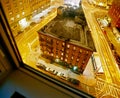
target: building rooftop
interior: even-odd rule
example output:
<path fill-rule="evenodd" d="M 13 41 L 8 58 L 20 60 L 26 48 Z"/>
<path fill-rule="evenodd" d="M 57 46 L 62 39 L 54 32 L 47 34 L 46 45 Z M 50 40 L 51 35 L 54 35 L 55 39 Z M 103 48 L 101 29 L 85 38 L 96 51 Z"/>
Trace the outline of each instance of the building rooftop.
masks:
<path fill-rule="evenodd" d="M 95 49 L 93 41 L 91 36 L 90 31 L 86 22 L 85 17 L 84 19 L 84 14 L 81 10 L 83 9 L 79 8 L 75 9 L 70 8 L 66 8 L 62 7 L 64 10 L 63 9 L 61 14 L 58 13 L 58 15 L 55 19 L 50 22 L 45 26 L 41 29 L 42 32 L 53 35 L 53 36 L 63 39 L 71 41 L 69 42 L 78 43 L 76 44 L 93 50 L 94 52 L 95 50 Z M 74 14 L 72 16 L 71 13 L 73 13 L 74 10 Z M 81 9 L 79 13 L 78 10 L 78 9 Z M 60 8 L 59 10 L 61 10 Z"/>

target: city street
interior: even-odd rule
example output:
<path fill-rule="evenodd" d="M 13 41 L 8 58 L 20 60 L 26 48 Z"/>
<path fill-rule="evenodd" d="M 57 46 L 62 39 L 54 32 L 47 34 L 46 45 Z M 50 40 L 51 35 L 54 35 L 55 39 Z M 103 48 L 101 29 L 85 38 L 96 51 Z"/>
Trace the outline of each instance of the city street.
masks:
<path fill-rule="evenodd" d="M 101 29 L 99 24 L 98 24 L 97 20 L 94 15 L 96 14 L 101 15 L 101 13 L 107 13 L 107 11 L 102 9 L 101 11 L 100 9 L 93 6 L 93 5 L 91 6 L 84 0 L 82 4 L 84 5 L 82 5 L 88 24 L 88 25 L 90 28 L 92 36 L 96 49 L 96 50 L 99 55 L 101 62 L 103 70 L 105 75 L 105 79 L 100 78 L 102 79 L 97 80 L 96 85 L 97 86 L 96 89 L 97 95 L 95 95 L 99 98 L 100 97 L 106 96 L 104 97 L 111 98 L 112 95 L 114 98 L 118 98 L 120 97 L 119 93 L 120 95 L 120 86 L 119 88 L 120 82 L 120 71 L 118 67 L 115 59 L 111 50 L 108 42 L 104 35 L 104 34 Z M 111 38 L 114 38 L 112 35 Z M 117 47 L 120 45 L 116 44 L 118 45 Z M 97 75 L 96 77 L 98 78 Z"/>
<path fill-rule="evenodd" d="M 41 22 L 35 25 L 34 24 L 34 28 L 33 26 L 29 27 L 30 28 L 26 31 L 25 31 L 17 36 L 16 35 L 15 40 L 17 44 L 19 51 L 22 57 L 24 63 L 28 64 L 28 62 L 26 62 L 26 59 L 30 52 L 30 49 L 29 44 L 33 43 L 32 44 L 32 48 L 36 47 L 36 45 L 39 45 L 38 33 L 36 32 L 39 30 L 44 26 L 50 21 L 54 18 L 56 17 L 57 13 L 55 10 L 53 13 L 48 13 L 50 14 L 45 17 L 44 18 L 44 19 L 40 21 Z"/>
<path fill-rule="evenodd" d="M 50 15 L 49 15 L 42 20 L 41 21 L 40 23 L 35 25 L 32 29 L 32 27 L 29 28 L 29 30 L 22 33 L 18 35 L 15 39 L 19 50 L 23 60 L 23 62 L 35 69 L 39 70 L 44 73 L 56 78 L 55 76 L 48 73 L 37 68 L 36 63 L 39 59 L 42 60 L 46 61 L 45 64 L 46 66 L 56 70 L 62 72 L 67 76 L 69 76 L 72 78 L 79 79 L 79 80 L 81 83 L 86 92 L 90 93 L 90 91 L 93 93 L 95 91 L 90 90 L 90 87 L 93 88 L 96 82 L 96 80 L 94 76 L 92 77 L 89 76 L 92 74 L 88 73 L 87 76 L 84 72 L 84 75 L 78 75 L 73 73 L 68 70 L 61 68 L 49 63 L 49 61 L 47 61 L 40 57 L 41 52 L 40 49 L 39 44 L 39 40 L 37 32 L 39 30 L 49 22 L 56 17 L 57 13 L 58 12 L 53 12 L 55 13 L 50 13 Z M 94 13 L 103 12 L 103 13 L 107 13 L 107 10 L 102 9 L 98 8 L 95 7 L 84 0 L 83 0 L 82 5 L 83 9 L 85 14 L 86 20 L 90 29 L 91 33 L 96 49 L 96 50 L 99 55 L 101 63 L 105 76 L 105 81 L 103 82 L 109 83 L 113 83 L 117 85 L 120 85 L 120 72 L 116 64 L 116 62 L 111 50 L 107 41 L 96 19 L 94 15 Z M 109 37 L 113 36 L 111 32 L 110 34 L 108 37 Z M 78 87 L 74 86 L 79 89 L 81 86 L 81 85 Z M 86 71 L 87 72 L 91 71 L 91 69 Z M 66 82 L 65 81 L 60 79 L 60 81 Z M 116 43 L 116 45 L 119 45 L 119 43 Z M 119 50 L 120 48 L 119 46 L 117 50 Z M 57 79 L 59 80 L 58 76 Z M 116 42 L 114 41 L 113 41 L 111 42 Z M 107 88 L 103 89 L 106 90 L 106 89 Z M 101 84 L 103 83 L 102 81 Z M 96 78 L 98 78 L 97 76 Z M 105 85 L 104 87 L 106 87 Z M 107 89 L 108 91 L 108 88 Z"/>
<path fill-rule="evenodd" d="M 55 13 L 51 13 L 51 15 L 49 15 L 43 19 L 40 23 L 35 25 L 33 28 L 31 26 L 28 31 L 26 31 L 18 35 L 15 39 L 19 50 L 23 60 L 23 62 L 31 67 L 44 73 L 45 74 L 50 75 L 50 76 L 55 78 L 57 77 L 58 80 L 63 81 L 61 82 L 66 82 L 68 85 L 69 83 L 66 81 L 59 78 L 56 76 L 51 75 L 53 74 L 49 74 L 49 73 L 39 69 L 38 67 L 37 69 L 36 63 L 39 59 L 45 61 L 45 65 L 50 68 L 53 69 L 57 70 L 59 72 L 64 72 L 65 75 L 75 79 L 78 79 L 82 85 L 84 87 L 81 89 L 81 85 L 79 86 L 73 85 L 71 83 L 69 84 L 71 85 L 74 87 L 75 87 L 86 92 L 90 93 L 90 92 L 94 93 L 95 88 L 94 90 L 91 90 L 87 91 L 87 90 L 92 88 L 93 89 L 92 87 L 95 85 L 96 81 L 94 77 L 94 75 L 93 68 L 91 68 L 89 67 L 93 65 L 88 66 L 88 67 L 85 71 L 84 75 L 78 75 L 70 71 L 60 67 L 61 66 L 57 67 L 56 65 L 52 64 L 50 64 L 48 60 L 46 62 L 46 59 L 45 59 L 40 56 L 41 54 L 39 43 L 39 40 L 37 32 L 39 30 L 55 17 L 57 15 L 56 11 Z"/>
<path fill-rule="evenodd" d="M 13 82 L 14 86 L 11 88 L 11 92 L 23 89 L 23 94 L 28 93 L 36 96 L 30 96 L 32 97 L 44 95 L 46 96 L 46 90 L 42 91 L 42 89 L 48 88 L 48 97 L 51 97 L 52 93 L 55 97 L 54 93 L 57 89 L 60 96 L 63 92 L 63 96 L 67 94 L 72 98 L 69 94 L 75 95 L 79 95 L 78 97 L 83 98 L 82 92 L 85 92 L 84 96 L 88 94 L 96 98 L 120 98 L 120 30 L 120 26 L 119 22 L 120 16 L 119 9 L 120 11 L 120 4 L 119 0 L 1 0 L 1 20 L 2 18 L 1 27 L 2 35 L 1 37 L 2 45 L 6 50 L 2 49 L 2 55 L 4 59 L 4 51 L 7 56 L 7 59 L 12 63 L 7 65 L 10 66 L 14 69 L 18 68 L 19 72 L 11 77 L 9 73 L 13 72 L 14 70 L 9 69 L 5 71 L 6 77 L 8 73 L 8 83 L 11 79 L 15 80 Z M 4 85 L 4 73 L 2 66 L 1 69 L 2 75 L 1 81 Z M 6 90 L 10 91 L 7 85 Z M 4 65 L 4 61 L 0 64 Z M 19 81 L 21 78 L 22 77 L 22 81 Z M 15 78 L 12 78 L 17 76 L 19 77 Z M 33 84 L 30 88 L 30 84 Z M 38 86 L 39 84 L 39 88 L 34 86 Z M 2 90 L 4 94 L 5 90 Z M 42 93 L 39 93 L 41 89 Z M 16 85 L 18 82 L 19 86 Z"/>
<path fill-rule="evenodd" d="M 117 40 L 116 36 L 115 36 L 110 28 L 106 27 L 105 30 L 106 30 L 106 34 L 111 43 L 114 45 L 115 49 L 119 56 L 120 54 L 120 41 Z"/>
<path fill-rule="evenodd" d="M 101 29 L 100 28 L 95 18 L 94 13 L 98 12 L 103 13 L 101 12 L 105 13 L 106 12 L 107 14 L 107 11 L 102 9 L 101 11 L 98 7 L 98 9 L 95 7 L 89 5 L 88 2 L 87 2 L 84 0 L 83 2 L 83 6 L 82 4 L 84 10 L 87 21 L 89 26 L 91 30 L 92 35 L 94 43 L 96 47 L 96 49 L 100 56 L 100 58 L 104 72 L 106 77 L 106 81 L 110 83 L 114 83 L 119 85 L 120 83 L 120 72 L 117 66 L 116 67 L 116 62 L 111 50 L 110 49 L 110 48 L 107 41 L 104 36 Z"/>

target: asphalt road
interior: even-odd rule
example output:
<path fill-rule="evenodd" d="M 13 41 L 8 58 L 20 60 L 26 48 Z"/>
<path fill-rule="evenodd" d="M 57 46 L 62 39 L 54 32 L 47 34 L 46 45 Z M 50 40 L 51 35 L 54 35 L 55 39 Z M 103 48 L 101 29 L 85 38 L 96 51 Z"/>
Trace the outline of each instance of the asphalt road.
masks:
<path fill-rule="evenodd" d="M 116 62 L 111 50 L 110 49 L 109 45 L 102 32 L 102 31 L 99 26 L 95 18 L 94 13 L 98 12 L 102 13 L 102 12 L 104 13 L 108 11 L 101 9 L 101 11 L 99 7 L 99 9 L 95 8 L 97 7 L 91 6 L 84 0 L 83 3 L 83 9 L 85 13 L 86 18 L 89 26 L 91 30 L 91 32 L 93 39 L 96 49 L 100 56 L 100 58 L 102 65 L 106 78 L 106 82 L 110 83 L 114 83 L 119 85 L 120 83 L 120 72 L 116 64 Z"/>

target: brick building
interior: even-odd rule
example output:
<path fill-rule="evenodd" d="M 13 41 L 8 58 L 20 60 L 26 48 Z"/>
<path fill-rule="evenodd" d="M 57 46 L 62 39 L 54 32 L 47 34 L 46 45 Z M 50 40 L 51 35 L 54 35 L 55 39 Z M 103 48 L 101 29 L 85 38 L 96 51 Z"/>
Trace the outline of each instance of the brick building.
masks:
<path fill-rule="evenodd" d="M 118 0 L 113 0 L 113 2 L 111 8 L 110 8 L 108 13 L 111 19 L 111 23 L 113 27 L 117 27 L 120 28 L 120 1 Z"/>
<path fill-rule="evenodd" d="M 56 58 L 61 60 L 62 61 L 67 63 L 68 65 L 69 63 L 69 67 L 72 68 L 73 66 L 77 66 L 79 71 L 82 72 L 83 72 L 87 64 L 87 63 L 93 52 L 93 51 L 87 48 L 79 46 L 80 45 L 76 45 L 72 43 L 68 40 L 62 39 L 56 37 L 42 32 L 38 32 L 39 36 L 39 38 L 41 49 L 43 53 L 43 55 L 44 55 L 51 58 L 52 59 L 56 59 Z"/>

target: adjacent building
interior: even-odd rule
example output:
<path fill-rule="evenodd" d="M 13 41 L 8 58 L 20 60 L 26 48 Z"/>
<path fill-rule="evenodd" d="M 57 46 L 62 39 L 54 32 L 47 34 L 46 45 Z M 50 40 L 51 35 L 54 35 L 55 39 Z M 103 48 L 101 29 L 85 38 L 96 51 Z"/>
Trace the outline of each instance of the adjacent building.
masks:
<path fill-rule="evenodd" d="M 118 0 L 114 0 L 112 4 L 111 8 L 110 8 L 108 13 L 111 19 L 111 25 L 114 27 L 120 28 L 120 1 Z"/>
<path fill-rule="evenodd" d="M 90 4 L 94 4 L 95 6 L 106 7 L 111 5 L 113 0 L 88 0 Z"/>
<path fill-rule="evenodd" d="M 36 15 L 49 7 L 50 7 L 50 2 L 52 1 L 48 0 L 1 0 L 2 5 L 7 19 L 11 27 L 11 29 L 13 33 L 14 36 L 18 35 L 20 32 L 24 32 L 22 31 L 29 26 L 32 21 L 31 22 L 32 17 L 34 17 Z"/>

